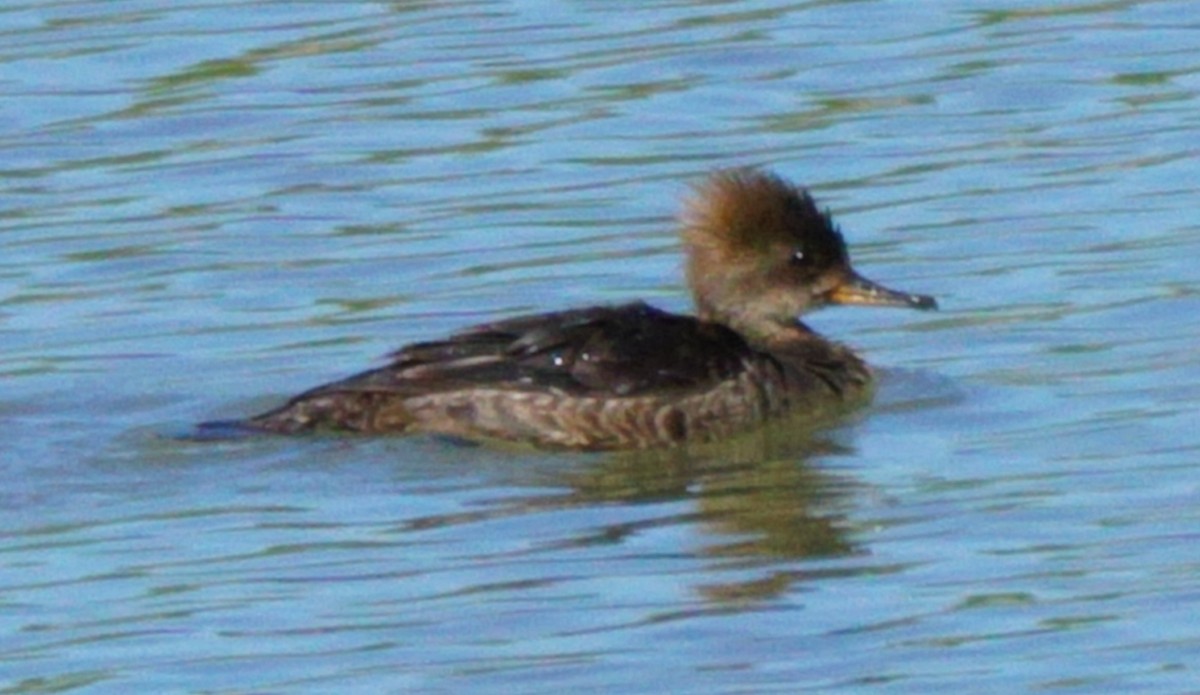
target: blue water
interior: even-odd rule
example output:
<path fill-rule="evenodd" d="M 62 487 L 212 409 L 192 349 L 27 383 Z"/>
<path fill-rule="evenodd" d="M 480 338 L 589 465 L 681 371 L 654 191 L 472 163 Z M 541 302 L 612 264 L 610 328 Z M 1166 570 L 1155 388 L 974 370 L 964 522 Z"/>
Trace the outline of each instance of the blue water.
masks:
<path fill-rule="evenodd" d="M 1200 372 L 1194 316 L 1198 316 L 1200 23 L 1186 1 L 1081 3 L 983 2 L 305 3 L 81 2 L 0 5 L 0 578 L 0 692 L 675 692 L 1193 692 L 1196 687 Z M 706 454 L 640 457 L 530 453 L 460 445 L 433 438 L 185 440 L 195 422 L 250 414 L 310 386 L 369 367 L 396 346 L 513 313 L 640 299 L 687 311 L 673 226 L 680 195 L 714 166 L 761 164 L 808 185 L 839 219 L 860 270 L 883 283 L 939 297 L 940 313 L 829 310 L 811 324 L 859 349 L 882 375 L 876 403 L 810 436 L 766 435 Z"/>

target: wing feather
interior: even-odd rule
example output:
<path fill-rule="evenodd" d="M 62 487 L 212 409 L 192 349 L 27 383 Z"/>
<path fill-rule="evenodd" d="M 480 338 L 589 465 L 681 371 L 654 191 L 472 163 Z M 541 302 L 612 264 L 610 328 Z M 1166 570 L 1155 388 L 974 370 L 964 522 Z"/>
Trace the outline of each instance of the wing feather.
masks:
<path fill-rule="evenodd" d="M 752 351 L 738 335 L 719 325 L 704 323 L 692 317 L 670 314 L 640 302 L 612 307 L 598 307 L 520 317 L 469 328 L 444 340 L 411 344 L 393 353 L 391 364 L 326 386 L 322 390 L 381 390 L 422 393 L 480 387 L 532 390 L 556 389 L 575 395 L 607 395 L 630 396 L 653 391 L 707 387 L 734 374 Z"/>

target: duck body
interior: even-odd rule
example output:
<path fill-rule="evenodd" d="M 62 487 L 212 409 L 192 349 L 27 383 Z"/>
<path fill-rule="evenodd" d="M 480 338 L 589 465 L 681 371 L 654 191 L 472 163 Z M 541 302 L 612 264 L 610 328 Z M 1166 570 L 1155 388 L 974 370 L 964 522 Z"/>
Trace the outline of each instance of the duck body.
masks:
<path fill-rule="evenodd" d="M 304 392 L 282 407 L 251 419 L 252 426 L 285 433 L 330 429 L 366 433 L 432 432 L 469 438 L 517 441 L 549 448 L 592 450 L 662 447 L 724 438 L 795 410 L 801 403 L 811 406 L 860 400 L 869 390 L 870 374 L 865 364 L 847 348 L 825 340 L 797 323 L 794 342 L 772 353 L 755 349 L 741 336 L 723 325 L 665 312 L 639 302 L 615 307 L 595 307 L 520 317 L 464 330 L 443 341 L 413 344 L 395 352 L 391 364 Z"/>
<path fill-rule="evenodd" d="M 250 428 L 288 434 L 324 430 L 379 434 L 425 432 L 476 439 L 521 442 L 544 447 L 588 450 L 654 448 L 721 439 L 787 415 L 813 413 L 863 400 L 870 393 L 871 375 L 868 366 L 847 347 L 823 338 L 800 320 L 802 314 L 830 304 L 861 304 L 936 309 L 932 297 L 895 292 L 867 280 L 852 270 L 842 235 L 806 192 L 774 175 L 754 169 L 719 171 L 698 187 L 683 216 L 681 233 L 687 260 L 687 276 L 697 308 L 696 316 L 672 314 L 639 302 L 522 316 L 469 328 L 440 341 L 413 343 L 392 354 L 390 364 L 303 392 L 280 407 L 239 423 Z"/>

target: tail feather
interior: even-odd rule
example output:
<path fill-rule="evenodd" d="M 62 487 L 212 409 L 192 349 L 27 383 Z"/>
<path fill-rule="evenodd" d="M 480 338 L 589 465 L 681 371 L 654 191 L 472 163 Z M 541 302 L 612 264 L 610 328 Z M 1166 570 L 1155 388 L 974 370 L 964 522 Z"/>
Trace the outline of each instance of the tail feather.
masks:
<path fill-rule="evenodd" d="M 403 404 L 403 399 L 394 393 L 375 391 L 325 391 L 320 393 L 299 396 L 279 408 L 248 418 L 244 423 L 247 427 L 283 434 L 295 434 L 321 430 L 360 432 L 403 432 L 411 425 L 412 419 Z"/>

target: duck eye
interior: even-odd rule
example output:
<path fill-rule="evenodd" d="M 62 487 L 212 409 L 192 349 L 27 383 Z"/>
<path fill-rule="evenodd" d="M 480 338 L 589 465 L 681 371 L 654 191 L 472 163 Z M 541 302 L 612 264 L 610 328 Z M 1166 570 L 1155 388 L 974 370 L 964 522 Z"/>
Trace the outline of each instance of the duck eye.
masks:
<path fill-rule="evenodd" d="M 807 262 L 807 258 L 805 253 L 802 249 L 798 249 L 793 252 L 791 259 L 791 263 L 794 265 L 802 265 Z"/>

